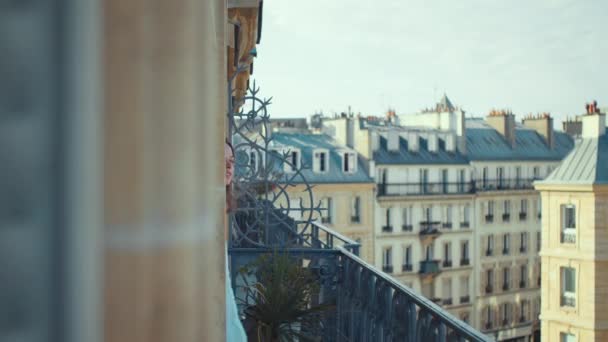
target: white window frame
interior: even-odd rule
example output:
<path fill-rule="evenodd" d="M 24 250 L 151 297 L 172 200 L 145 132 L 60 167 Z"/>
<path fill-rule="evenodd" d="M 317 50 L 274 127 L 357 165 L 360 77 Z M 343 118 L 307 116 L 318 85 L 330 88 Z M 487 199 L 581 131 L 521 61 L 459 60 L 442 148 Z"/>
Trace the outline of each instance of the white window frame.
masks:
<path fill-rule="evenodd" d="M 390 266 L 392 266 L 392 247 L 385 247 L 383 248 L 382 265 L 383 267 Z"/>
<path fill-rule="evenodd" d="M 561 224 L 562 232 L 566 235 L 576 235 L 576 206 L 572 204 L 562 204 L 561 207 Z M 571 209 L 574 216 L 570 225 L 569 223 L 567 219 L 567 214 Z"/>
<path fill-rule="evenodd" d="M 576 282 L 577 282 L 576 275 L 576 269 L 572 267 L 560 267 L 561 281 L 561 286 L 560 293 L 562 297 L 568 298 L 573 300 L 574 305 L 564 305 L 560 297 L 560 306 L 576 307 L 576 287 L 577 289 Z M 573 283 L 574 287 L 573 291 L 566 290 L 566 274 L 569 270 L 573 272 Z"/>
<path fill-rule="evenodd" d="M 313 153 L 313 171 L 317 173 L 328 173 L 329 171 L 330 166 L 329 159 L 329 150 L 325 149 L 315 149 Z M 321 155 L 324 155 L 325 160 L 324 161 L 324 170 L 321 170 Z"/>
<path fill-rule="evenodd" d="M 357 170 L 357 153 L 352 151 L 343 151 L 341 154 L 342 160 L 342 164 L 341 166 L 342 172 L 351 174 L 356 172 Z M 348 169 L 345 169 L 346 165 L 346 161 L 348 158 Z"/>

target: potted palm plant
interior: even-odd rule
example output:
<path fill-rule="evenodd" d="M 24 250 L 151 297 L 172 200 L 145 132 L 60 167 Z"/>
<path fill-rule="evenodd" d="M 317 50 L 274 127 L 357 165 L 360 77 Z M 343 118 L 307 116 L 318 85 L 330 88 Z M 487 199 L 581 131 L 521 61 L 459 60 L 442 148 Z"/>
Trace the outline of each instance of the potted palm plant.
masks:
<path fill-rule="evenodd" d="M 334 303 L 315 304 L 320 292 L 318 276 L 309 268 L 303 266 L 300 261 L 284 253 L 276 252 L 265 254 L 240 270 L 244 283 L 243 289 L 245 294 L 244 305 L 245 326 L 247 331 L 249 341 L 265 342 L 300 341 L 322 341 L 321 333 L 325 314 L 336 307 Z"/>

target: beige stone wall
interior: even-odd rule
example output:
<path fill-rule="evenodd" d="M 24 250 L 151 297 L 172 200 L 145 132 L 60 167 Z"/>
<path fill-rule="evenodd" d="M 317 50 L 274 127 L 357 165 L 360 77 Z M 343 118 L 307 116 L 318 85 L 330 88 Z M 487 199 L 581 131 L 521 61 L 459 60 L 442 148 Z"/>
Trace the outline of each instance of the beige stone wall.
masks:
<path fill-rule="evenodd" d="M 608 337 L 608 274 L 608 261 L 606 249 L 608 242 L 607 229 L 608 197 L 604 188 L 564 186 L 547 186 L 542 187 L 543 214 L 542 233 L 543 238 L 541 254 L 542 258 L 542 318 L 542 341 L 558 341 L 561 332 L 573 333 L 579 341 L 605 341 Z M 574 307 L 561 307 L 561 267 L 573 267 L 576 271 L 576 303 Z M 576 243 L 561 243 L 561 207 L 564 203 L 576 205 Z"/>

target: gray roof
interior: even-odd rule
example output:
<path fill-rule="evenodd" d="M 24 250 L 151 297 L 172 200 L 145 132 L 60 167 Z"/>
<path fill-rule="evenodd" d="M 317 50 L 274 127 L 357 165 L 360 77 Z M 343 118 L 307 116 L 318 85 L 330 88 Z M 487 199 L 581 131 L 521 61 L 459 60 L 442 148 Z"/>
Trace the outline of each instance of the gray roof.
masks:
<path fill-rule="evenodd" d="M 468 164 L 467 158 L 458 151 L 451 152 L 445 151 L 445 142 L 439 138 L 437 152 L 430 152 L 428 148 L 428 143 L 426 139 L 420 138 L 419 143 L 419 150 L 416 152 L 408 151 L 408 141 L 399 136 L 400 147 L 398 151 L 389 151 L 387 147 L 387 141 L 385 137 L 380 137 L 380 145 L 378 150 L 374 151 L 373 158 L 377 165 L 386 164 L 460 164 Z"/>
<path fill-rule="evenodd" d="M 373 179 L 368 176 L 360 157 L 357 163 L 356 172 L 352 173 L 347 173 L 342 171 L 342 158 L 338 151 L 342 149 L 355 152 L 354 150 L 338 143 L 328 135 L 323 134 L 301 133 L 273 133 L 272 138 L 275 143 L 282 146 L 298 148 L 301 152 L 301 162 L 303 166 L 302 174 L 308 183 L 312 184 L 319 183 L 373 183 Z M 315 172 L 312 170 L 313 154 L 313 150 L 318 148 L 329 150 L 329 170 L 326 172 Z M 298 183 L 300 180 L 297 176 L 294 182 Z"/>
<path fill-rule="evenodd" d="M 546 178 L 542 181 L 536 182 L 539 184 L 568 184 L 579 185 L 608 184 L 608 136 L 604 135 L 598 138 L 588 138 L 577 141 L 576 146 L 557 168 Z"/>
<path fill-rule="evenodd" d="M 520 124 L 516 124 L 515 133 L 515 147 L 513 148 L 502 135 L 480 118 L 469 118 L 465 120 L 467 143 L 467 156 L 470 160 L 477 161 L 490 161 L 513 160 L 523 161 L 532 160 L 557 161 L 562 160 L 573 147 L 574 143 L 572 138 L 568 134 L 554 131 L 554 148 L 549 148 L 544 137 L 535 131 Z"/>

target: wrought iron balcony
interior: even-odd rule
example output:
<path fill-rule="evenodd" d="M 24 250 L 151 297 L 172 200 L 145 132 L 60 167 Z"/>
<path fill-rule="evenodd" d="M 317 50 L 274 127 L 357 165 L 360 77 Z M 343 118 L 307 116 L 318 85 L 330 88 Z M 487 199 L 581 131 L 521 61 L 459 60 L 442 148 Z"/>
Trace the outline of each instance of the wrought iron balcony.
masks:
<path fill-rule="evenodd" d="M 465 259 L 461 259 L 460 261 L 460 265 L 463 266 L 468 266 L 470 264 L 470 260 L 467 258 Z"/>
<path fill-rule="evenodd" d="M 423 274 L 435 274 L 440 272 L 439 265 L 439 261 L 437 260 L 422 260 L 424 261 L 420 261 L 420 273 Z"/>
<path fill-rule="evenodd" d="M 504 291 L 508 291 L 510 287 L 509 284 L 510 283 L 505 283 L 507 282 L 503 283 L 502 290 Z"/>
<path fill-rule="evenodd" d="M 521 221 L 526 220 L 527 216 L 527 213 L 525 212 L 520 212 L 519 215 L 519 220 Z"/>
<path fill-rule="evenodd" d="M 314 294 L 302 297 L 304 311 L 310 311 L 306 319 L 292 323 L 285 323 L 285 316 L 279 316 L 277 328 L 296 329 L 298 335 L 328 342 L 396 340 L 419 341 L 489 341 L 489 338 L 390 276 L 359 258 L 360 244 L 312 220 L 324 209 L 314 206 L 308 208 L 289 200 L 287 188 L 303 183 L 308 197 L 313 198 L 311 187 L 298 168 L 286 175 L 280 174 L 276 180 L 272 171 L 239 173 L 239 160 L 236 156 L 236 172 L 239 183 L 235 184 L 236 208 L 230 214 L 230 229 L 228 251 L 231 282 L 239 308 L 248 323 L 253 323 L 253 329 L 247 332 L 254 335 L 258 310 L 276 310 L 268 301 L 274 296 L 262 296 L 256 291 L 263 287 L 254 287 L 253 291 L 246 291 L 248 282 L 260 285 L 263 279 L 276 279 L 279 275 L 264 276 L 266 263 L 260 263 L 260 256 L 271 258 L 282 255 L 300 271 L 307 271 L 307 282 L 314 282 Z M 291 165 L 288 154 L 273 153 L 269 148 L 270 137 L 261 133 L 261 145 L 251 138 L 251 128 L 269 129 L 269 119 L 266 111 L 270 101 L 257 98 L 255 83 L 247 100 L 252 100 L 254 105 L 241 108 L 253 108 L 248 112 L 230 110 L 228 116 L 236 147 L 235 156 L 242 150 L 254 149 L 265 155 L 268 162 L 260 166 Z M 253 187 L 248 184 L 259 180 L 260 174 L 267 175 L 265 189 L 273 189 L 271 194 L 259 192 L 260 187 Z M 439 272 L 438 261 L 421 262 L 421 272 Z M 323 311 L 305 310 L 309 308 L 322 308 Z M 237 119 L 242 121 L 243 125 L 236 125 Z M 282 291 L 278 286 L 274 291 Z M 266 292 L 273 287 L 265 287 Z"/>
<path fill-rule="evenodd" d="M 468 228 L 470 227 L 470 223 L 468 222 L 461 222 L 460 224 L 460 228 Z"/>
<path fill-rule="evenodd" d="M 493 250 L 491 249 L 487 249 L 485 254 L 487 255 L 485 256 L 492 256 L 493 254 Z"/>
<path fill-rule="evenodd" d="M 485 288 L 485 292 L 488 293 L 492 293 L 493 291 L 493 286 L 491 285 L 487 285 Z"/>
<path fill-rule="evenodd" d="M 442 304 L 445 305 L 452 305 L 453 303 L 452 298 L 445 298 L 442 300 Z"/>
<path fill-rule="evenodd" d="M 385 225 L 383 226 L 382 227 L 382 232 L 392 232 L 393 230 L 393 226 L 391 225 Z"/>
<path fill-rule="evenodd" d="M 509 248 L 503 248 L 503 250 L 502 254 L 505 255 L 509 255 Z"/>
<path fill-rule="evenodd" d="M 510 220 L 510 214 L 508 213 L 506 213 L 502 215 L 502 221 L 505 222 L 509 222 Z"/>
<path fill-rule="evenodd" d="M 561 243 L 568 243 L 572 244 L 576 243 L 576 233 L 574 232 L 568 232 L 562 231 L 561 234 Z"/>
<path fill-rule="evenodd" d="M 441 222 L 435 221 L 421 221 L 420 224 L 420 230 L 419 234 L 422 235 L 439 235 L 440 233 L 439 229 Z"/>
<path fill-rule="evenodd" d="M 413 265 L 411 264 L 406 264 L 402 265 L 402 271 L 405 272 L 411 272 L 413 269 Z"/>
<path fill-rule="evenodd" d="M 442 228 L 445 229 L 451 229 L 452 227 L 452 223 L 450 222 L 446 222 L 442 223 Z"/>
<path fill-rule="evenodd" d="M 413 231 L 413 226 L 410 224 L 404 224 L 406 225 L 402 225 L 402 231 L 406 232 L 410 232 Z"/>
<path fill-rule="evenodd" d="M 493 214 L 488 214 L 486 215 L 485 216 L 485 222 L 488 223 L 492 223 L 493 221 L 493 216 L 494 218 Z"/>
<path fill-rule="evenodd" d="M 526 282 L 525 280 L 521 280 L 519 283 L 519 287 L 521 288 L 525 288 L 526 286 Z"/>
<path fill-rule="evenodd" d="M 444 260 L 442 264 L 442 265 L 444 268 L 448 268 L 452 267 L 452 261 L 450 260 Z"/>
<path fill-rule="evenodd" d="M 460 303 L 462 304 L 469 303 L 470 301 L 470 296 L 466 295 L 467 296 L 461 296 L 460 299 Z"/>
<path fill-rule="evenodd" d="M 378 192 L 378 196 L 401 196 L 448 195 L 452 194 L 456 195 L 461 194 L 471 194 L 475 192 L 474 184 L 471 182 L 459 183 L 461 182 L 451 182 L 445 183 L 441 182 L 429 183 L 421 183 L 381 183 L 377 185 Z"/>
<path fill-rule="evenodd" d="M 517 190 L 530 190 L 534 188 L 532 183 L 537 179 L 531 178 L 527 179 L 495 179 L 477 180 L 475 183 L 475 188 L 477 192 L 490 191 Z"/>
<path fill-rule="evenodd" d="M 330 223 L 331 223 L 332 219 L 331 221 L 331 217 L 322 217 L 321 220 L 321 222 L 325 224 Z"/>
<path fill-rule="evenodd" d="M 392 273 L 393 271 L 393 266 L 391 265 L 383 265 L 382 267 L 382 271 L 386 273 Z"/>
<path fill-rule="evenodd" d="M 520 253 L 525 254 L 527 251 L 527 247 L 525 246 L 520 246 L 520 250 L 519 248 Z"/>
<path fill-rule="evenodd" d="M 360 216 L 356 215 L 357 216 L 351 216 L 351 223 L 360 223 Z"/>

